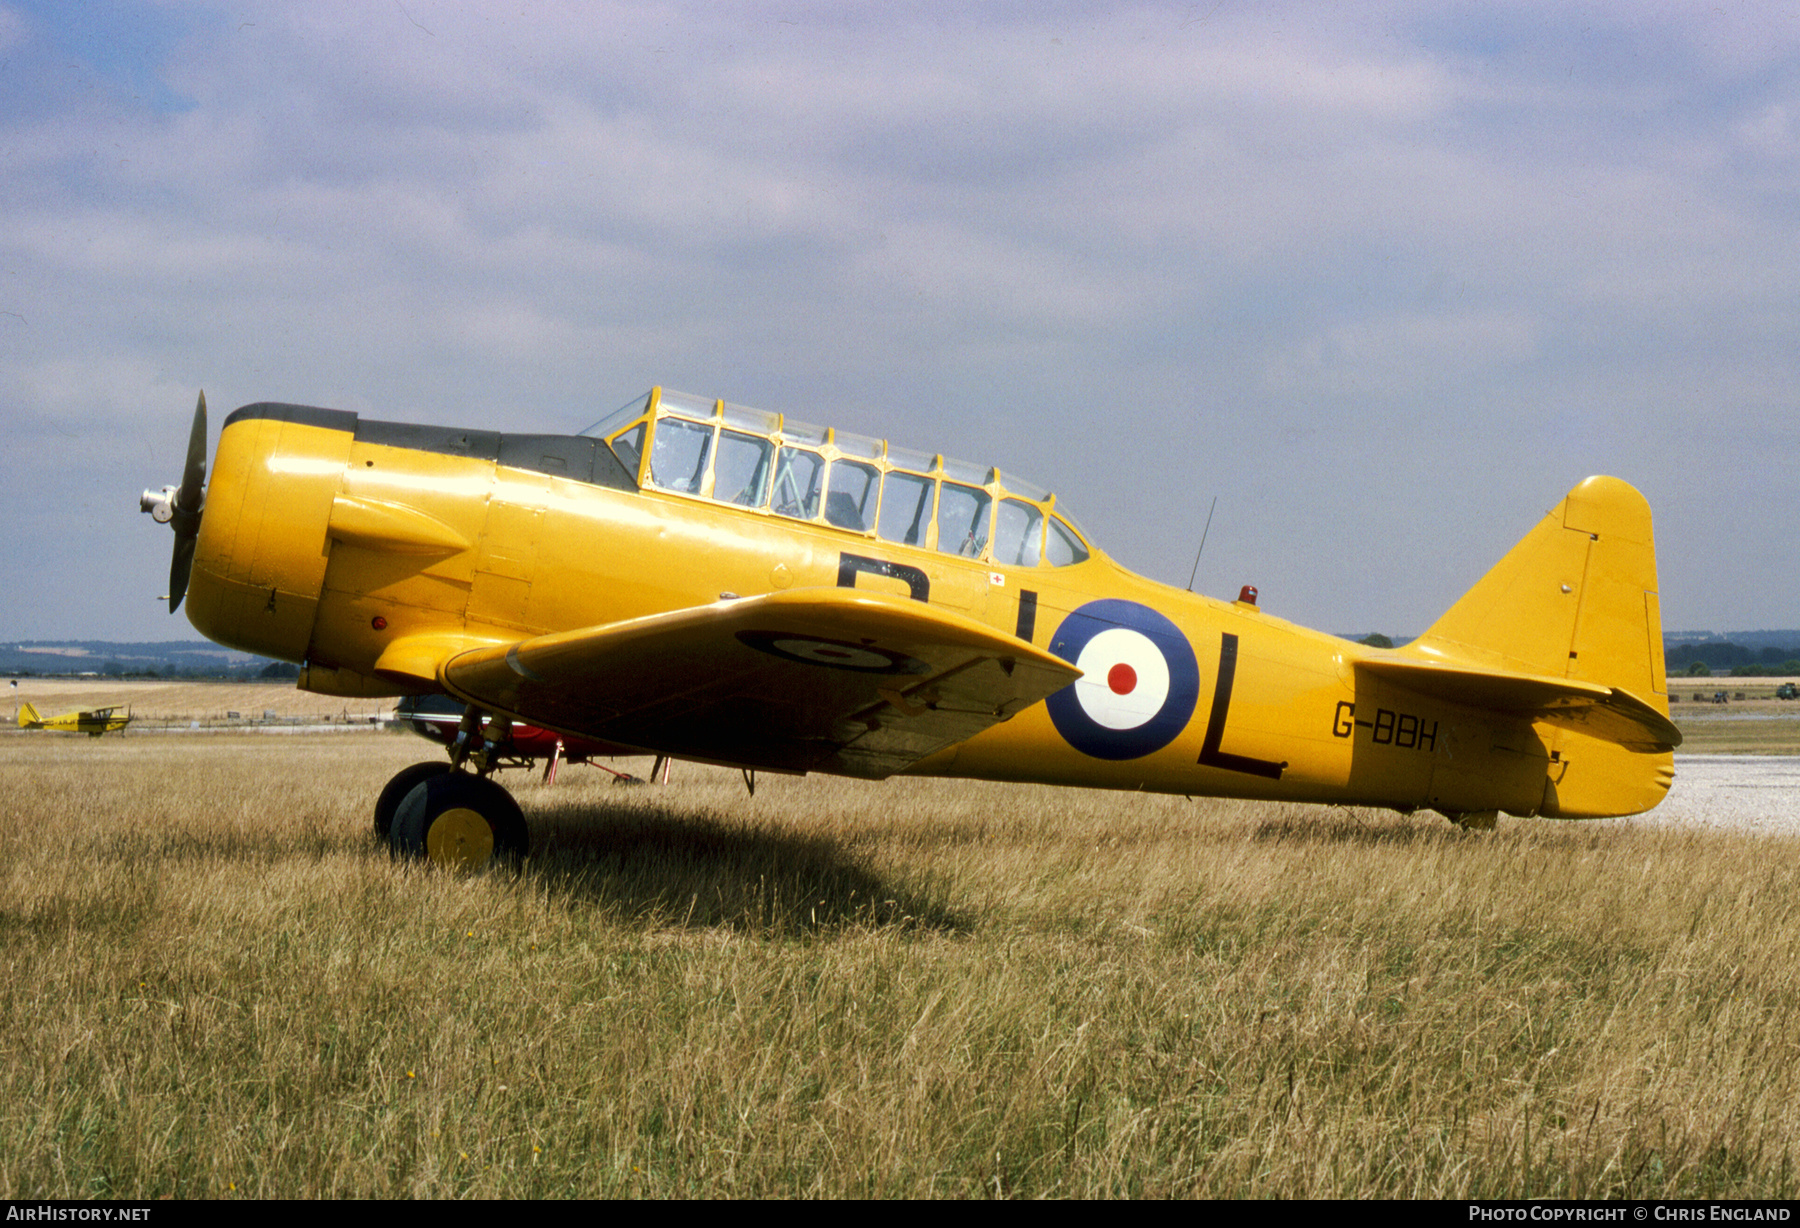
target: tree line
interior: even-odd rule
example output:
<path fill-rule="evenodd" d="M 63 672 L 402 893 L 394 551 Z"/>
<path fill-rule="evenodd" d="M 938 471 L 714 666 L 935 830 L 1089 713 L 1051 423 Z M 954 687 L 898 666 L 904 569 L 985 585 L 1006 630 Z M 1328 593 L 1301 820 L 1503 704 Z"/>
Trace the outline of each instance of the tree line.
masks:
<path fill-rule="evenodd" d="M 1793 646 L 1773 646 L 1755 650 L 1727 641 L 1677 645 L 1666 653 L 1666 667 L 1670 674 L 1684 673 L 1689 676 L 1706 676 L 1725 671 L 1736 677 L 1800 676 L 1800 657 Z"/>

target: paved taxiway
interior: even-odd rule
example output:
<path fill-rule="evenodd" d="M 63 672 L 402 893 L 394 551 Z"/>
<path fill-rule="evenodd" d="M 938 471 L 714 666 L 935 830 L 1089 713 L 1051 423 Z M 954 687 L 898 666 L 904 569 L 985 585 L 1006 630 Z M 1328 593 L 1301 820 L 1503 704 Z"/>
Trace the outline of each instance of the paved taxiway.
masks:
<path fill-rule="evenodd" d="M 1787 834 L 1800 832 L 1800 756 L 1675 755 L 1675 780 L 1667 799 L 1647 815 L 1624 821 L 1742 829 Z"/>

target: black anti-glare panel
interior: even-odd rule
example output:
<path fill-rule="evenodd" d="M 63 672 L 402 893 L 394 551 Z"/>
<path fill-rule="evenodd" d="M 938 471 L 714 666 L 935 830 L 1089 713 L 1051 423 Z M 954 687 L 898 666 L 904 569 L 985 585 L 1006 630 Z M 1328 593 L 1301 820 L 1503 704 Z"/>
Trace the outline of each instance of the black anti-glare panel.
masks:
<path fill-rule="evenodd" d="M 357 442 L 498 462 L 504 465 L 629 492 L 638 490 L 634 477 L 605 443 L 589 437 L 570 435 L 505 434 L 491 431 L 366 420 L 353 412 L 280 403 L 264 402 L 243 406 L 228 416 L 225 427 L 241 420 L 267 419 L 353 433 Z"/>

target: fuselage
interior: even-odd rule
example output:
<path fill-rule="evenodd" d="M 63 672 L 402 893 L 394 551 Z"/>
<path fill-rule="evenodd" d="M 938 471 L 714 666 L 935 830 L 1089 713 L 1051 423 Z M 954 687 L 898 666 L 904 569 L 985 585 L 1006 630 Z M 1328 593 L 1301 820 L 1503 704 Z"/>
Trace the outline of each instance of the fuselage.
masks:
<path fill-rule="evenodd" d="M 1250 601 L 1222 602 L 1135 576 L 1085 540 L 1059 552 L 1045 545 L 1002 559 L 997 541 L 957 541 L 936 521 L 912 545 L 877 525 L 848 527 L 820 504 L 785 514 L 764 473 L 760 503 L 739 504 L 725 494 L 724 461 L 712 462 L 691 491 L 652 476 L 654 439 L 638 433 L 633 446 L 586 436 L 522 436 L 369 422 L 339 411 L 262 404 L 237 411 L 223 427 L 189 588 L 188 615 L 203 635 L 244 650 L 305 664 L 303 688 L 348 696 L 439 691 L 436 669 L 445 645 L 495 645 L 793 588 L 848 586 L 889 592 L 965 614 L 1076 663 L 1085 676 L 1066 691 L 913 766 L 912 773 L 1233 797 L 1319 801 L 1465 812 L 1559 813 L 1552 787 L 1569 732 L 1414 693 L 1354 667 L 1375 651 L 1268 615 Z M 1009 495 L 1006 479 L 989 470 L 982 497 L 1073 536 L 1048 496 Z M 944 521 L 956 475 L 941 458 L 912 482 L 935 482 Z M 1664 770 L 1646 776 L 1640 810 L 1656 803 L 1668 784 Z M 858 461 L 878 477 L 900 462 Z"/>

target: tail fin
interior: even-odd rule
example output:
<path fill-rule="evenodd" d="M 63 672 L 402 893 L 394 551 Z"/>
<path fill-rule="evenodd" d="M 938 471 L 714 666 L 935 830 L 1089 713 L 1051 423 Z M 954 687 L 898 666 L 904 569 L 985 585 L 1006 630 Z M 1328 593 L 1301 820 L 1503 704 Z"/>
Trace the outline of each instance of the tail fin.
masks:
<path fill-rule="evenodd" d="M 1433 664 L 1565 680 L 1582 691 L 1607 689 L 1613 697 L 1591 708 L 1592 717 L 1534 713 L 1551 761 L 1543 813 L 1569 816 L 1636 813 L 1659 802 L 1672 776 L 1666 751 L 1681 738 L 1667 720 L 1668 706 L 1651 513 L 1645 498 L 1629 484 L 1611 477 L 1590 477 L 1579 485 L 1403 654 Z M 1618 729 L 1637 728 L 1636 742 Z"/>
<path fill-rule="evenodd" d="M 22 703 L 17 714 L 17 721 L 20 728 L 27 728 L 34 724 L 40 723 L 41 719 L 34 706 L 29 703 Z"/>
<path fill-rule="evenodd" d="M 1605 684 L 1646 699 L 1667 694 L 1650 508 L 1641 494 L 1627 483 L 1610 477 L 1590 477 L 1579 485 L 1415 643 L 1418 650 L 1511 670 Z"/>

